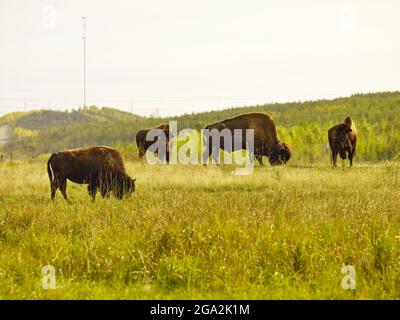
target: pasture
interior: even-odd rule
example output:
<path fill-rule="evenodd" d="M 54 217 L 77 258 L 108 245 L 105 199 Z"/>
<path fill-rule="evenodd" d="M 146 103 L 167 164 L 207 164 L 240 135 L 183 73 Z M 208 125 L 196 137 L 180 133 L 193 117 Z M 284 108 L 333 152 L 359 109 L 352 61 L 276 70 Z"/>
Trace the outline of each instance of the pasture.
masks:
<path fill-rule="evenodd" d="M 287 299 L 400 299 L 400 164 L 393 162 L 374 164 L 356 162 L 355 167 L 334 169 L 327 165 L 297 166 L 295 161 L 284 167 L 257 167 L 251 176 L 235 176 L 232 166 L 151 166 L 136 162 L 127 162 L 127 170 L 136 180 L 136 191 L 132 198 L 119 201 L 113 198 L 105 201 L 99 197 L 92 204 L 85 187 L 68 182 L 68 193 L 72 204 L 66 203 L 58 191 L 56 203 L 51 202 L 46 166 L 45 161 L 37 163 L 0 164 L 0 299 Z M 54 266 L 56 273 L 56 288 L 46 290 L 41 287 L 43 265 Z M 342 289 L 343 265 L 353 265 L 356 272 L 356 290 Z"/>

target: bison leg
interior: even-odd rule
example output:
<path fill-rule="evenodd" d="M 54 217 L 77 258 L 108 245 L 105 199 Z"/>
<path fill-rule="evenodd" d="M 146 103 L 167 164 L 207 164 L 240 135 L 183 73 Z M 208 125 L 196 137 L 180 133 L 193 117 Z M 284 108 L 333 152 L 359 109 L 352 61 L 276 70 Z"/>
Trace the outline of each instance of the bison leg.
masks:
<path fill-rule="evenodd" d="M 332 150 L 332 164 L 335 168 L 337 165 L 337 158 L 338 152 L 335 148 L 335 150 Z"/>
<path fill-rule="evenodd" d="M 52 183 L 51 188 L 51 200 L 53 200 L 54 202 L 55 198 L 56 190 L 57 190 L 53 185 Z"/>
<path fill-rule="evenodd" d="M 69 201 L 69 200 L 67 196 L 66 189 L 67 185 L 67 181 L 66 179 L 62 179 L 59 188 L 64 198 L 68 203 Z"/>
<path fill-rule="evenodd" d="M 88 186 L 88 192 L 91 197 L 92 197 L 92 200 L 94 203 L 95 199 L 97 193 L 98 185 L 97 181 L 91 181 Z"/>
<path fill-rule="evenodd" d="M 355 150 L 353 150 L 353 151 L 349 153 L 350 167 L 354 166 L 353 165 L 353 160 L 355 152 Z"/>
<path fill-rule="evenodd" d="M 209 150 L 205 150 L 202 156 L 203 161 L 203 165 L 206 166 L 209 158 L 210 156 L 210 152 Z"/>
<path fill-rule="evenodd" d="M 101 188 L 101 194 L 102 198 L 106 198 L 105 197 L 109 198 L 110 196 L 110 192 L 109 188 L 106 188 L 105 186 Z"/>
<path fill-rule="evenodd" d="M 255 156 L 261 167 L 264 166 L 263 162 L 262 155 L 258 154 Z"/>
<path fill-rule="evenodd" d="M 111 189 L 109 183 L 106 181 L 101 181 L 100 183 L 99 190 L 100 188 L 101 197 L 103 198 L 107 197 L 107 199 L 110 195 Z"/>
<path fill-rule="evenodd" d="M 113 174 L 105 173 L 100 178 L 98 182 L 98 188 L 100 189 L 100 193 L 102 197 L 102 198 L 109 197 L 112 190 L 112 189 L 114 178 L 112 175 Z"/>
<path fill-rule="evenodd" d="M 202 155 L 202 162 L 205 167 L 208 163 L 208 161 L 212 153 L 212 139 L 209 137 L 205 137 L 205 136 L 203 137 L 204 151 Z"/>
<path fill-rule="evenodd" d="M 344 169 L 345 165 L 345 161 L 347 157 L 347 154 L 345 150 L 340 149 L 339 151 L 340 157 L 342 160 L 342 166 Z M 349 154 L 350 156 L 350 153 Z"/>
<path fill-rule="evenodd" d="M 53 181 L 51 181 L 51 198 L 54 202 L 56 193 L 57 190 L 60 186 L 60 180 L 57 174 L 56 176 L 55 176 Z"/>
<path fill-rule="evenodd" d="M 220 164 L 220 150 L 221 150 L 220 146 L 216 145 L 218 146 L 211 146 L 211 155 L 214 164 Z M 224 150 L 223 147 L 222 150 Z"/>
<path fill-rule="evenodd" d="M 55 198 L 56 192 L 58 188 L 57 179 L 55 179 L 51 184 L 51 198 L 54 202 Z"/>

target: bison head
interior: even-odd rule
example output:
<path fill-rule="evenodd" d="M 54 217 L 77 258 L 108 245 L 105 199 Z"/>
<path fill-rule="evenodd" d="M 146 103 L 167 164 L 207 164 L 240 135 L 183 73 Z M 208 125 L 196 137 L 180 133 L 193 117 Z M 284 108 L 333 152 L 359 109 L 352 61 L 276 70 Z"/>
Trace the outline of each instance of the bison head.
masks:
<path fill-rule="evenodd" d="M 269 161 L 271 165 L 279 165 L 286 164 L 288 160 L 289 160 L 291 156 L 291 152 L 288 146 L 284 143 L 278 143 L 274 145 L 270 151 L 269 156 Z"/>
<path fill-rule="evenodd" d="M 352 130 L 348 125 L 344 124 L 339 124 L 336 129 L 335 134 L 335 140 L 341 147 L 345 149 L 349 149 L 351 148 L 351 144 L 350 140 L 348 136 L 348 133 L 352 132 Z"/>
<path fill-rule="evenodd" d="M 126 197 L 130 197 L 131 195 L 135 190 L 135 180 L 137 179 L 132 179 L 128 176 L 123 176 L 118 179 L 118 180 L 115 187 L 114 194 L 116 198 L 121 199 L 125 196 Z"/>

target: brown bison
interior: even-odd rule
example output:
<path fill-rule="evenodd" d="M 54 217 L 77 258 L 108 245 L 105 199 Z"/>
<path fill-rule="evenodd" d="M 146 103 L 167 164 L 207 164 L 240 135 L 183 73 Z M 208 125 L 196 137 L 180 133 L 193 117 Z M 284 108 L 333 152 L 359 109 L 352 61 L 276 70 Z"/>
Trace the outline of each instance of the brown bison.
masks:
<path fill-rule="evenodd" d="M 139 157 L 142 158 L 151 145 L 155 143 L 158 139 L 158 137 L 156 137 L 152 140 L 148 141 L 146 140 L 146 136 L 149 131 L 157 129 L 162 130 L 164 133 L 166 138 L 165 143 L 165 147 L 166 153 L 165 155 L 167 163 L 169 163 L 170 154 L 169 150 L 170 144 L 169 138 L 170 136 L 169 129 L 169 125 L 169 123 L 162 124 L 155 127 L 143 129 L 138 131 L 136 135 L 136 142 L 138 149 L 139 153 Z M 160 154 L 159 157 L 162 158 L 165 156 Z"/>
<path fill-rule="evenodd" d="M 333 165 L 336 166 L 337 158 L 338 153 L 342 159 L 345 160 L 347 155 L 350 161 L 350 166 L 354 165 L 353 164 L 353 159 L 355 154 L 357 141 L 357 131 L 354 123 L 351 118 L 352 117 L 347 116 L 343 123 L 338 124 L 332 127 L 328 131 L 328 138 L 330 147 L 332 152 L 331 159 Z"/>
<path fill-rule="evenodd" d="M 50 157 L 47 164 L 47 169 L 51 186 L 51 198 L 54 200 L 57 189 L 60 189 L 64 199 L 68 201 L 66 190 L 67 179 L 73 182 L 81 184 L 88 184 L 88 191 L 94 202 L 97 191 L 100 190 L 102 198 L 108 197 L 112 191 L 116 198 L 121 199 L 125 196 L 129 196 L 135 189 L 135 179 L 131 179 L 126 172 L 121 155 L 117 150 L 109 147 L 99 146 L 69 150 L 53 153 Z"/>
<path fill-rule="evenodd" d="M 234 151 L 242 149 L 247 149 L 245 135 L 245 129 L 254 129 L 254 155 L 262 167 L 263 163 L 262 157 L 267 156 L 271 165 L 276 165 L 285 164 L 291 158 L 291 151 L 287 145 L 278 139 L 275 124 L 273 120 L 268 114 L 262 113 L 247 113 L 212 124 L 204 128 L 209 130 L 216 129 L 220 132 L 225 129 L 228 129 L 234 137 L 234 129 L 242 129 L 242 145 L 235 148 L 233 139 L 230 144 L 232 149 L 227 151 Z M 211 137 L 204 136 L 206 149 L 203 155 L 204 160 L 208 159 L 213 151 L 212 150 Z M 222 135 L 218 147 L 224 149 L 224 143 Z"/>

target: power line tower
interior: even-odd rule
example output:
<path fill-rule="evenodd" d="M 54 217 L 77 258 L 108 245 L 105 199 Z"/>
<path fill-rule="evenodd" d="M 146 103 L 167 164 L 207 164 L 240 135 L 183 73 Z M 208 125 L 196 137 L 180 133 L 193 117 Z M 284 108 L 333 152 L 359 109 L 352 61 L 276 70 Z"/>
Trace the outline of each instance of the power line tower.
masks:
<path fill-rule="evenodd" d="M 83 16 L 82 18 L 83 24 L 82 23 L 83 33 L 82 37 L 83 41 L 83 86 L 84 102 L 83 106 L 86 107 L 86 21 L 87 17 Z"/>

